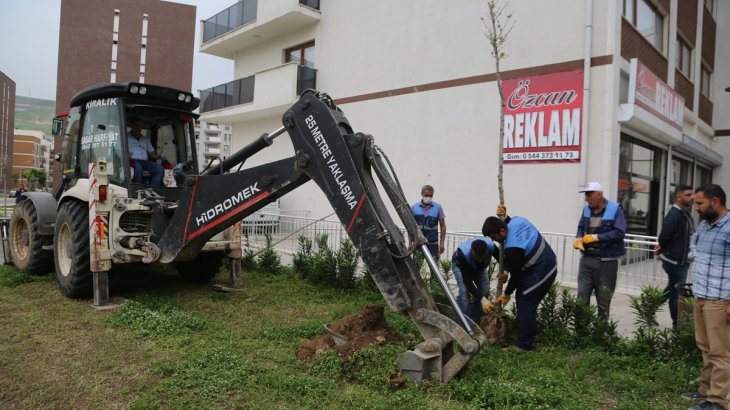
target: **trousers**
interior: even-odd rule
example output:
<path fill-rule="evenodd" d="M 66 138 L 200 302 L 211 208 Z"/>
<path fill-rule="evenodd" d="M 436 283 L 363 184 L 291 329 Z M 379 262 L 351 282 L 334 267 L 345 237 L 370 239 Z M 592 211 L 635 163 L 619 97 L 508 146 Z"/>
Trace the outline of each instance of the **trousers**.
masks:
<path fill-rule="evenodd" d="M 708 401 L 714 402 L 728 408 L 727 396 L 730 391 L 730 327 L 726 320 L 726 310 L 730 304 L 729 300 L 710 300 L 695 298 L 694 314 L 696 343 L 702 353 L 703 363 L 703 368 L 700 375 L 700 382 L 699 391 L 705 395 Z"/>
<path fill-rule="evenodd" d="M 583 300 L 586 304 L 590 304 L 591 295 L 594 293 L 597 301 L 599 317 L 607 320 L 610 312 L 610 304 L 616 285 L 618 266 L 618 260 L 601 261 L 600 257 L 584 256 L 581 259 L 579 267 L 578 280 L 578 297 Z"/>

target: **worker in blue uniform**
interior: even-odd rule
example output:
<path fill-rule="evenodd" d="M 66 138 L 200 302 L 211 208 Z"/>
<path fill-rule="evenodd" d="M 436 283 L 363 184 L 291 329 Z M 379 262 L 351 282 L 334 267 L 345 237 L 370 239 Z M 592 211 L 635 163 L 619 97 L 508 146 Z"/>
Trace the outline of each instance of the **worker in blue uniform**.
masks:
<path fill-rule="evenodd" d="M 467 240 L 460 244 L 452 256 L 452 269 L 457 284 L 458 292 L 456 296 L 457 303 L 464 314 L 479 324 L 482 313 L 481 299 L 489 295 L 489 278 L 487 271 L 493 256 L 498 257 L 498 249 L 489 237 L 478 237 Z"/>
<path fill-rule="evenodd" d="M 557 261 L 555 253 L 539 232 L 536 227 L 525 218 L 516 216 L 511 218 L 506 215 L 506 210 L 501 204 L 498 208 L 498 214 L 503 213 L 504 220 L 493 216 L 486 218 L 482 228 L 482 234 L 501 244 L 504 253 L 502 270 L 510 275 L 504 294 L 499 296 L 495 303 L 506 305 L 509 301 L 513 292 L 516 291 L 517 317 L 519 328 L 519 333 L 515 344 L 512 348 L 519 351 L 530 351 L 534 349 L 534 341 L 537 334 L 537 308 L 550 289 L 555 280 L 557 273 Z"/>

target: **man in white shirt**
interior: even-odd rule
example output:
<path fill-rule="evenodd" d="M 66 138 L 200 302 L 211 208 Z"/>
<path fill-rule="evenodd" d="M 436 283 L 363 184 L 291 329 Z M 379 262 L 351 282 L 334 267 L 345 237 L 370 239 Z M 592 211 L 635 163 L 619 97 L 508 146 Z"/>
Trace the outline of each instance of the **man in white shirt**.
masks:
<path fill-rule="evenodd" d="M 155 150 L 147 136 L 142 135 L 142 121 L 138 118 L 133 118 L 130 124 L 131 130 L 128 134 L 127 138 L 130 155 L 134 168 L 133 182 L 138 183 L 142 183 L 142 171 L 147 170 L 151 175 L 151 185 L 156 186 L 160 186 L 164 174 L 164 170 L 161 165 L 154 161 L 161 157 Z"/>

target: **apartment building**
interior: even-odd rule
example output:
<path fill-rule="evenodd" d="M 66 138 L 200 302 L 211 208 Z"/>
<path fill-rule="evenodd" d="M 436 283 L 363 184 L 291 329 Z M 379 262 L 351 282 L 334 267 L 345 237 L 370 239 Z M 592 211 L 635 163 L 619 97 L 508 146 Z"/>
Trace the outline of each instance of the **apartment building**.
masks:
<path fill-rule="evenodd" d="M 5 191 L 9 190 L 13 185 L 13 181 L 12 177 L 13 173 L 12 163 L 13 153 L 13 145 L 15 106 L 15 98 L 16 86 L 15 82 L 2 72 L 0 70 L 0 172 L 2 172 L 2 184 L 1 188 Z"/>
<path fill-rule="evenodd" d="M 230 125 L 210 123 L 200 121 L 196 121 L 195 128 L 196 149 L 198 156 L 198 161 L 199 169 L 203 169 L 213 161 L 221 161 L 227 158 L 231 154 L 232 128 Z"/>
<path fill-rule="evenodd" d="M 506 3 L 514 25 L 500 65 L 505 99 L 505 138 L 499 141 L 500 107 L 494 62 L 485 33 L 486 2 L 480 0 L 399 2 L 243 0 L 201 23 L 205 34 L 199 51 L 234 60 L 234 79 L 201 93 L 202 120 L 234 124 L 233 151 L 281 125 L 281 116 L 303 88 L 316 88 L 331 95 L 357 131 L 372 134 L 391 160 L 407 196 L 416 202 L 423 183 L 435 186 L 435 199 L 444 205 L 449 230 L 477 231 L 498 202 L 497 178 L 499 146 L 503 146 L 505 200 L 511 214 L 529 217 L 544 231 L 574 233 L 584 200 L 578 188 L 589 181 L 600 181 L 606 188 L 605 196 L 623 203 L 631 233 L 656 235 L 676 184 L 720 183 L 730 190 L 730 169 L 724 162 L 730 155 L 730 92 L 730 48 L 720 46 L 730 40 L 730 2 L 711 0 L 553 0 Z M 328 201 L 311 183 L 280 199 L 283 209 L 309 207 L 315 217 L 331 213 Z M 247 167 L 294 155 L 290 145 L 281 138 L 258 156 L 247 161 Z"/>
<path fill-rule="evenodd" d="M 26 130 L 14 129 L 13 148 L 14 154 L 12 158 L 12 169 L 13 183 L 11 187 L 24 183 L 27 187 L 33 185 L 32 188 L 37 188 L 41 189 L 46 187 L 36 181 L 27 181 L 23 175 L 23 171 L 30 169 L 40 169 L 45 171 L 47 176 L 49 173 L 51 139 L 43 133 L 39 131 Z"/>

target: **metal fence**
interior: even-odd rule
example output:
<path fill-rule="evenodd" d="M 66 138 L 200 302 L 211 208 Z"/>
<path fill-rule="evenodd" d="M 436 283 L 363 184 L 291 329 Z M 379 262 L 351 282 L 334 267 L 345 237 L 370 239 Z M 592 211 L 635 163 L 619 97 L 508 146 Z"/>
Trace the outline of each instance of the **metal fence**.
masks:
<path fill-rule="evenodd" d="M 252 248 L 264 247 L 266 234 L 271 235 L 273 246 L 280 253 L 291 255 L 297 252 L 299 235 L 314 241 L 317 236 L 326 234 L 328 246 L 334 250 L 339 249 L 341 242 L 348 237 L 341 223 L 330 219 L 332 215 L 318 219 L 308 217 L 306 213 L 282 210 L 280 214 L 258 212 L 269 220 L 273 219 L 279 222 L 253 227 L 243 227 Z M 619 264 L 616 292 L 639 295 L 642 287 L 650 285 L 662 288 L 666 285 L 666 275 L 662 269 L 660 261 L 654 256 L 653 251 L 656 244 L 656 237 L 627 234 L 625 241 L 627 252 Z M 575 287 L 577 283 L 577 277 L 581 254 L 571 246 L 576 235 L 567 233 L 542 232 L 543 236 L 555 252 L 558 260 L 558 272 L 557 281 L 563 285 Z M 480 234 L 476 232 L 447 232 L 445 251 L 442 257 L 449 258 L 461 242 Z"/>

